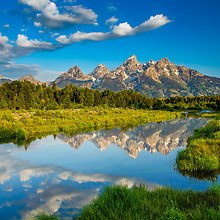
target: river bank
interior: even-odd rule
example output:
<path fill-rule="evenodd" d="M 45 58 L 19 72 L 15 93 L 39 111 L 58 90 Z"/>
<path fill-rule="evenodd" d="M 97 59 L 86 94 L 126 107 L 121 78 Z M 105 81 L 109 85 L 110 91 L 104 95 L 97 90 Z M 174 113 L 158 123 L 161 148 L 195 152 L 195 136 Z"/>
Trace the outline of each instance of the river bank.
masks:
<path fill-rule="evenodd" d="M 127 109 L 109 108 L 105 109 L 101 108 L 89 108 L 87 109 L 54 110 L 34 110 L 30 111 L 24 110 L 19 110 L 15 111 L 11 110 L 0 111 L 0 142 L 3 143 L 12 142 L 21 144 L 26 140 L 27 143 L 30 139 L 39 138 L 51 134 L 65 133 L 70 134 L 76 133 L 82 131 L 89 131 L 103 128 L 108 129 L 112 128 L 116 126 L 123 128 L 130 127 L 149 122 L 157 122 L 180 117 L 180 112 L 174 112 L 151 110 L 141 110 Z"/>

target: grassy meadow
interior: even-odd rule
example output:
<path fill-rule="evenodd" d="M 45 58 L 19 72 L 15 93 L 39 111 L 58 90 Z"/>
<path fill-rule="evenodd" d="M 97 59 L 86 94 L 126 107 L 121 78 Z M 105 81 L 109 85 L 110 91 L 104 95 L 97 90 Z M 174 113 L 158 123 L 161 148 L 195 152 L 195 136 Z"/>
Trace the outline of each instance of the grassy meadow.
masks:
<path fill-rule="evenodd" d="M 179 117 L 181 113 L 155 110 L 141 110 L 110 108 L 105 109 L 103 108 L 90 108 L 88 109 L 45 110 L 4 110 L 0 111 L 0 141 L 1 143 L 13 141 L 15 143 L 22 144 L 24 140 L 30 140 L 37 137 L 41 137 L 45 135 L 63 133 L 70 134 L 94 130 L 104 128 L 109 129 L 116 126 L 124 128 L 133 126 L 149 122 L 158 122 Z"/>

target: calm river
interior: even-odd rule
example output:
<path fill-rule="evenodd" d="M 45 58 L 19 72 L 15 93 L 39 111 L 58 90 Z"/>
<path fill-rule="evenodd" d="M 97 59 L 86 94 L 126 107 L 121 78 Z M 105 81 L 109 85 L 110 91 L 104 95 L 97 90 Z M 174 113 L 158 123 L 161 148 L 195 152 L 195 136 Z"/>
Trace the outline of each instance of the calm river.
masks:
<path fill-rule="evenodd" d="M 191 178 L 182 175 L 174 169 L 176 154 L 186 146 L 187 139 L 193 132 L 197 128 L 206 125 L 208 119 L 196 118 L 185 118 L 159 123 L 150 123 L 143 125 L 124 131 L 118 128 L 110 130 L 104 130 L 88 133 L 84 133 L 73 136 L 57 135 L 56 138 L 52 136 L 37 140 L 31 143 L 27 150 L 23 147 L 18 147 L 13 144 L 0 144 L 0 219 L 29 219 L 41 210 L 57 213 L 62 219 L 71 219 L 72 216 L 77 216 L 84 205 L 90 203 L 105 186 L 112 184 L 126 184 L 131 187 L 134 183 L 138 184 L 143 183 L 150 187 L 161 186 L 167 186 L 180 189 L 204 190 L 211 186 L 214 182 Z M 220 179 L 218 175 L 218 183 Z"/>

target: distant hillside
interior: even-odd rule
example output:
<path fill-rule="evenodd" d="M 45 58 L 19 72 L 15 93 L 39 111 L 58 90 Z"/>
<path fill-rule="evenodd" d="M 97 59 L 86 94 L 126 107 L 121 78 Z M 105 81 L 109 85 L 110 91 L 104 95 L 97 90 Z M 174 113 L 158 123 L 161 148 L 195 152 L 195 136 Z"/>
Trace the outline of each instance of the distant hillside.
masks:
<path fill-rule="evenodd" d="M 32 83 L 36 85 L 41 85 L 44 83 L 36 79 L 31 75 L 25 75 L 27 76 L 23 76 L 18 79 L 18 81 L 24 82 L 25 81 L 31 82 Z"/>
<path fill-rule="evenodd" d="M 9 82 L 9 83 L 13 81 L 9 79 L 2 78 L 1 80 L 0 78 L 0 85 L 5 84 L 3 83 Z"/>
<path fill-rule="evenodd" d="M 28 74 L 28 75 L 23 76 L 16 80 L 22 82 L 27 81 L 32 83 L 36 85 L 41 85 L 45 83 L 38 80 L 31 75 Z M 13 80 L 5 78 L 2 78 L 4 77 L 0 75 L 0 85 L 2 85 L 2 84 L 7 82 L 9 83 L 13 82 Z"/>
<path fill-rule="evenodd" d="M 12 80 L 4 78 L 2 77 L 4 76 L 0 75 L 0 85 L 2 85 L 4 83 L 8 82 L 12 82 Z"/>

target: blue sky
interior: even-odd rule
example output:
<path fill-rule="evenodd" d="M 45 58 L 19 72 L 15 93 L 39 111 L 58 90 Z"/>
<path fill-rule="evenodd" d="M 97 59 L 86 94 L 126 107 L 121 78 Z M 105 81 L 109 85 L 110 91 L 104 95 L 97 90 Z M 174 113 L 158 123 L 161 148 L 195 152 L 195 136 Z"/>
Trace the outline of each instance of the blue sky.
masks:
<path fill-rule="evenodd" d="M 74 65 L 78 65 L 85 73 L 91 72 L 98 64 L 103 63 L 110 69 L 114 69 L 134 53 L 140 62 L 146 62 L 151 59 L 156 60 L 166 57 L 171 61 L 179 65 L 184 65 L 198 70 L 204 74 L 220 77 L 220 0 L 135 0 L 104 0 L 100 1 L 76 0 L 1 0 L 0 9 L 0 74 L 9 78 L 16 78 L 29 73 L 44 81 L 51 80 Z"/>

